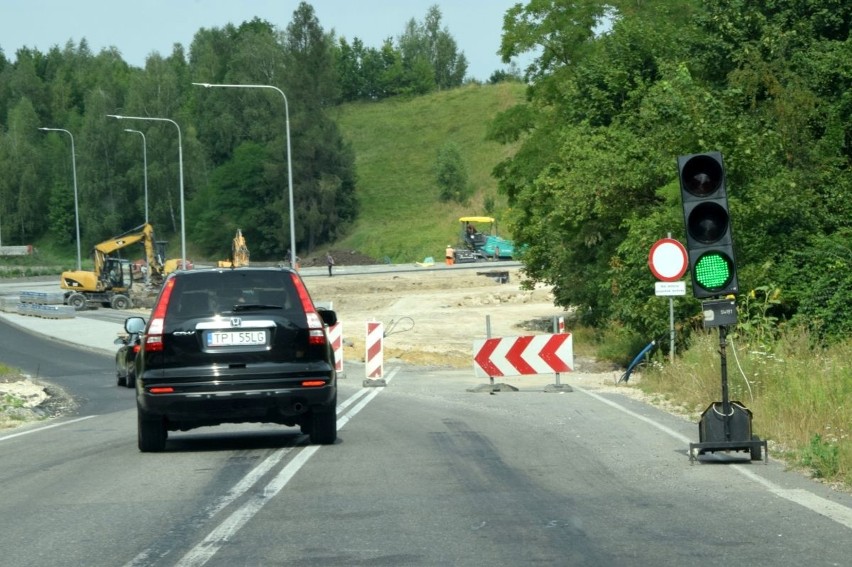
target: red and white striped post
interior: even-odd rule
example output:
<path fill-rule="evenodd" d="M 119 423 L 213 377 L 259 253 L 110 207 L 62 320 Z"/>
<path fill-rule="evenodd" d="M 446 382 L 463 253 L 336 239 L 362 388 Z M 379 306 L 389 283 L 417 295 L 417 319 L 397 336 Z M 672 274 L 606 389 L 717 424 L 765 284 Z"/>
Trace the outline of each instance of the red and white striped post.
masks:
<path fill-rule="evenodd" d="M 328 328 L 328 332 L 329 340 L 333 350 L 334 355 L 335 369 L 338 374 L 343 373 L 343 328 L 342 323 L 339 322 Z"/>
<path fill-rule="evenodd" d="M 365 364 L 366 378 L 369 380 L 383 378 L 383 323 L 375 321 L 370 321 L 366 323 L 366 355 Z"/>

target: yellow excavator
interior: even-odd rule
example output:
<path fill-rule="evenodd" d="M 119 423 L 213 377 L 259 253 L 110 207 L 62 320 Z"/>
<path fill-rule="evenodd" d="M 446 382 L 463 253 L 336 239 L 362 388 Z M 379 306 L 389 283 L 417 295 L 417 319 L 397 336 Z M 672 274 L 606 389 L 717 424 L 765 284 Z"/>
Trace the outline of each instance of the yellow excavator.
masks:
<path fill-rule="evenodd" d="M 84 309 L 90 302 L 117 309 L 128 309 L 134 305 L 129 292 L 133 285 L 130 261 L 113 255 L 115 252 L 138 243 L 144 246 L 147 268 L 147 279 L 150 286 L 160 287 L 166 274 L 164 256 L 165 243 L 155 241 L 153 227 L 146 223 L 121 235 L 95 245 L 93 253 L 94 257 L 94 271 L 77 270 L 62 272 L 60 286 L 65 291 L 64 302 L 78 310 Z"/>
<path fill-rule="evenodd" d="M 241 229 L 237 229 L 236 234 L 232 241 L 231 256 L 229 260 L 222 260 L 218 261 L 218 267 L 233 267 L 248 266 L 250 255 L 245 239 L 242 234 Z"/>

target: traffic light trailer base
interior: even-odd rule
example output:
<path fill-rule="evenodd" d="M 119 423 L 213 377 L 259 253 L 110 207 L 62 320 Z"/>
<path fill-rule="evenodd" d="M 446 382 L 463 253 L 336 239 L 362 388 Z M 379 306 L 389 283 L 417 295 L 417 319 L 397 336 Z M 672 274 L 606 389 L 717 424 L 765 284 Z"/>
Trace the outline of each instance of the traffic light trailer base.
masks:
<path fill-rule="evenodd" d="M 699 443 L 690 443 L 689 453 L 691 465 L 695 462 L 698 456 L 707 453 L 741 451 L 748 451 L 752 461 L 760 460 L 763 454 L 764 465 L 768 463 L 768 443 L 752 433 L 752 413 L 740 401 L 730 401 L 728 384 L 726 347 L 727 324 L 736 324 L 736 308 L 733 301 L 727 300 L 704 302 L 705 327 L 719 326 L 719 344 L 722 396 L 722 401 L 711 403 L 703 413 L 699 425 Z"/>
<path fill-rule="evenodd" d="M 702 414 L 699 424 L 699 443 L 690 443 L 689 449 L 690 461 L 693 465 L 698 456 L 707 453 L 748 451 L 752 461 L 761 460 L 762 453 L 765 465 L 768 461 L 768 451 L 767 442 L 752 434 L 752 413 L 738 401 L 724 402 L 713 402 Z"/>

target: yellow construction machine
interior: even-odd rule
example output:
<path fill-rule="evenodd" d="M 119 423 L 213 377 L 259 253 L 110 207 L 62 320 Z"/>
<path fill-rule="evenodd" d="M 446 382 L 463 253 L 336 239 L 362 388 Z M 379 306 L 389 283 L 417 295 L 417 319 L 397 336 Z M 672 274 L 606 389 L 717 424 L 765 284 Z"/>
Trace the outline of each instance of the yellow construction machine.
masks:
<path fill-rule="evenodd" d="M 231 252 L 231 256 L 229 260 L 222 260 L 218 261 L 218 267 L 233 267 L 248 266 L 250 255 L 245 239 L 242 234 L 241 229 L 237 229 L 236 234 L 232 241 Z"/>
<path fill-rule="evenodd" d="M 164 266 L 164 253 L 165 243 L 155 241 L 153 227 L 146 223 L 132 230 L 96 245 L 93 250 L 94 262 L 94 271 L 77 270 L 63 272 L 61 276 L 60 287 L 65 290 L 64 302 L 78 310 L 84 309 L 90 303 L 96 303 L 116 309 L 128 309 L 134 305 L 129 292 L 133 286 L 130 261 L 113 255 L 120 250 L 138 243 L 144 246 L 147 272 L 146 280 L 150 286 L 158 287 L 162 284 L 165 273 Z"/>

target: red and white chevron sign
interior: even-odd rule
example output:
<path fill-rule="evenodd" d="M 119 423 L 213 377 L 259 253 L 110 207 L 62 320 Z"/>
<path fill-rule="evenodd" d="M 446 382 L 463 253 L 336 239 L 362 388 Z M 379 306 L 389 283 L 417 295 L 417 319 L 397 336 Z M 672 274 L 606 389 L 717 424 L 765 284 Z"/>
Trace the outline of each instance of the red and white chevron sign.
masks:
<path fill-rule="evenodd" d="M 501 376 L 545 374 L 559 372 L 568 372 L 573 370 L 573 342 L 571 333 L 496 338 L 474 341 L 474 370 L 478 377 L 497 377 Z"/>

